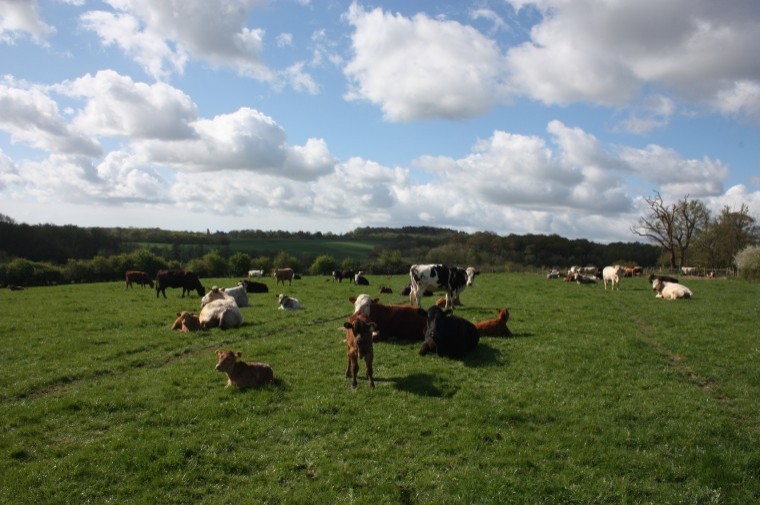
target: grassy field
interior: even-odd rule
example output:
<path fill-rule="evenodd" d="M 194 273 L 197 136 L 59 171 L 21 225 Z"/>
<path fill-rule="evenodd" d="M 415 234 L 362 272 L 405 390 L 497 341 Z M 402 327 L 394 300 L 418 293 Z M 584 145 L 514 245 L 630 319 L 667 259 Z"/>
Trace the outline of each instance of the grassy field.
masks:
<path fill-rule="evenodd" d="M 473 321 L 493 317 L 500 306 L 510 307 L 513 339 L 483 338 L 476 352 L 461 361 L 418 355 L 419 342 L 375 344 L 375 391 L 362 379 L 354 392 L 343 375 L 346 364 L 341 325 L 352 308 L 346 298 L 361 292 L 378 293 L 380 283 L 399 291 L 407 279 L 371 277 L 369 289 L 308 277 L 283 290 L 302 301 L 303 311 L 277 311 L 272 278 L 268 295 L 251 295 L 252 307 L 243 309 L 245 323 L 240 329 L 183 335 L 168 329 L 177 310 L 198 310 L 198 295 L 182 299 L 179 290 L 168 290 L 166 300 L 147 289 L 124 290 L 123 282 L 34 288 L 19 292 L 0 290 L 0 427 L 0 503 L 433 503 L 760 503 L 760 341 L 756 324 L 760 308 L 760 285 L 734 280 L 687 280 L 695 299 L 671 303 L 656 299 L 644 279 L 624 279 L 620 293 L 523 274 L 483 274 L 464 292 L 458 314 Z M 241 350 L 245 359 L 271 363 L 277 382 L 258 390 L 225 390 L 226 377 L 214 370 L 217 348 Z M 232 285 L 232 279 L 204 279 L 204 285 Z M 380 297 L 387 302 L 403 301 L 395 294 Z"/>

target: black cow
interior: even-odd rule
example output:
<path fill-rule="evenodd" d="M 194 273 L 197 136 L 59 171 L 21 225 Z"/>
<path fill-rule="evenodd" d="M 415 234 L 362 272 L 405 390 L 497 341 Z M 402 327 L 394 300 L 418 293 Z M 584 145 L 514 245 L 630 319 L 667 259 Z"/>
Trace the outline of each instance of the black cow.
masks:
<path fill-rule="evenodd" d="M 269 291 L 267 285 L 263 283 L 254 281 L 243 280 L 239 282 L 239 284 L 245 286 L 247 293 L 268 293 Z"/>
<path fill-rule="evenodd" d="M 437 306 L 432 306 L 427 312 L 427 327 L 425 333 L 425 340 L 418 353 L 423 356 L 432 350 L 440 356 L 445 356 L 453 358 L 460 358 L 475 348 L 479 341 L 479 333 L 474 324 L 462 318 L 452 315 L 452 310 L 444 310 Z"/>
<path fill-rule="evenodd" d="M 158 299 L 160 292 L 166 298 L 165 290 L 167 287 L 172 288 L 182 288 L 182 298 L 187 292 L 188 296 L 192 290 L 196 290 L 199 296 L 202 297 L 205 295 L 205 289 L 202 285 L 197 275 L 193 272 L 181 270 L 160 270 L 156 276 L 156 291 Z"/>

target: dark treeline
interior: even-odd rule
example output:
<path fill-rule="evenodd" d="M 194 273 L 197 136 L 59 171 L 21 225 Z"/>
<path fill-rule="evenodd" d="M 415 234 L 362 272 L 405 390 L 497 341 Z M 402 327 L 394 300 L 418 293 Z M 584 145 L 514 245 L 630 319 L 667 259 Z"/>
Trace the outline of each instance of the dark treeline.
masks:
<path fill-rule="evenodd" d="M 369 273 L 398 274 L 408 272 L 408 264 L 435 262 L 462 265 L 473 265 L 485 270 L 497 271 L 621 263 L 653 267 L 660 261 L 661 251 L 658 247 L 637 242 L 601 244 L 582 239 L 569 239 L 556 235 L 513 235 L 501 236 L 491 232 L 468 233 L 436 227 L 358 228 L 345 234 L 249 230 L 222 232 L 180 232 L 149 228 L 87 228 L 68 226 L 18 224 L 5 216 L 0 221 L 0 282 L 20 284 L 54 284 L 64 282 L 89 282 L 121 279 L 125 270 L 136 269 L 154 274 L 157 269 L 171 267 L 193 269 L 206 276 L 243 275 L 247 269 L 294 265 L 304 273 L 326 274 L 331 267 L 358 267 Z M 363 258 L 345 258 L 340 262 L 325 254 L 318 244 L 333 240 L 375 243 L 371 252 Z M 256 249 L 256 239 L 294 239 L 294 247 L 291 252 L 286 245 L 278 254 Z M 314 246 L 303 247 L 304 241 L 314 240 Z M 242 242 L 250 249 L 241 251 Z"/>

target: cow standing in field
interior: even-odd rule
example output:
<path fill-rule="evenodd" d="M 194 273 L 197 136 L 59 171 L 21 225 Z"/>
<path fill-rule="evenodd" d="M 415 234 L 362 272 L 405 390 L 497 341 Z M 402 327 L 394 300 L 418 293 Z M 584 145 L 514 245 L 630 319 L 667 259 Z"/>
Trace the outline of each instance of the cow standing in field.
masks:
<path fill-rule="evenodd" d="M 445 356 L 453 358 L 460 358 L 469 352 L 475 349 L 479 341 L 479 333 L 474 324 L 462 318 L 452 315 L 451 310 L 444 310 L 434 305 L 427 312 L 427 328 L 425 334 L 425 340 L 418 353 L 423 356 L 430 352 L 435 352 L 440 356 Z"/>
<path fill-rule="evenodd" d="M 410 272 L 411 289 L 410 296 L 410 303 L 417 306 L 421 306 L 421 299 L 424 291 L 446 291 L 446 309 L 452 308 L 454 299 L 467 287 L 473 285 L 475 275 L 479 273 L 475 268 L 448 267 L 440 264 L 432 264 L 428 265 L 411 265 Z"/>
<path fill-rule="evenodd" d="M 216 370 L 227 374 L 228 380 L 225 387 L 229 387 L 234 386 L 240 389 L 251 387 L 257 387 L 273 381 L 274 375 L 271 366 L 265 363 L 249 362 L 239 361 L 243 353 L 226 350 L 226 351 L 216 350 L 217 359 Z"/>
<path fill-rule="evenodd" d="M 182 297 L 184 298 L 186 292 L 189 295 L 192 290 L 196 291 L 201 298 L 205 295 L 205 289 L 202 285 L 197 275 L 193 272 L 181 270 L 160 270 L 156 276 L 156 291 L 158 299 L 160 292 L 166 298 L 165 291 L 167 287 L 172 288 L 182 288 Z"/>
<path fill-rule="evenodd" d="M 262 278 L 264 274 L 264 270 L 258 269 L 260 270 L 249 270 L 248 273 L 248 277 L 249 279 L 254 278 Z"/>
<path fill-rule="evenodd" d="M 139 285 L 144 288 L 148 284 L 152 289 L 154 286 L 154 282 L 146 272 L 140 271 L 126 271 L 125 276 L 126 288 L 131 288 L 134 283 Z"/>
<path fill-rule="evenodd" d="M 373 299 L 367 294 L 362 294 L 357 297 L 350 297 L 349 301 L 354 304 L 354 313 L 349 318 L 349 323 L 361 314 L 366 316 L 377 326 L 373 338 L 376 342 L 393 339 L 416 341 L 423 340 L 427 321 L 427 315 L 423 310 L 411 305 L 387 305 L 379 303 L 379 299 Z"/>
<path fill-rule="evenodd" d="M 352 378 L 352 388 L 356 388 L 357 384 L 358 362 L 361 358 L 365 360 L 366 375 L 371 388 L 375 387 L 373 375 L 373 334 L 376 328 L 375 323 L 368 320 L 366 315 L 362 314 L 355 314 L 353 321 L 345 322 L 344 325 L 346 338 L 347 356 L 348 363 L 345 374 L 346 378 Z"/>
<path fill-rule="evenodd" d="M 604 287 L 606 291 L 609 282 L 613 291 L 614 291 L 616 287 L 619 291 L 620 287 L 620 279 L 624 272 L 624 267 L 617 265 L 613 266 L 608 266 L 604 268 L 602 273 L 603 277 Z"/>
<path fill-rule="evenodd" d="M 290 286 L 294 277 L 294 270 L 291 268 L 279 268 L 274 270 L 273 275 L 276 280 L 276 285 L 282 282 L 283 286 L 285 281 L 287 280 Z"/>

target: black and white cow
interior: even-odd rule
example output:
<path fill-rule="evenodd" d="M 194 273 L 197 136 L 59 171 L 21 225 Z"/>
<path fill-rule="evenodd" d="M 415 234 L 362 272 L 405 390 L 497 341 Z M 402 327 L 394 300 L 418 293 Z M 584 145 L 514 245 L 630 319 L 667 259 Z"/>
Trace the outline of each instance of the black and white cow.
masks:
<path fill-rule="evenodd" d="M 474 268 L 449 267 L 439 264 L 430 264 L 426 265 L 412 265 L 410 269 L 410 279 L 411 283 L 410 302 L 414 305 L 421 306 L 421 299 L 424 291 L 446 291 L 446 309 L 452 308 L 453 302 L 466 287 L 473 284 L 474 276 L 480 273 Z"/>

